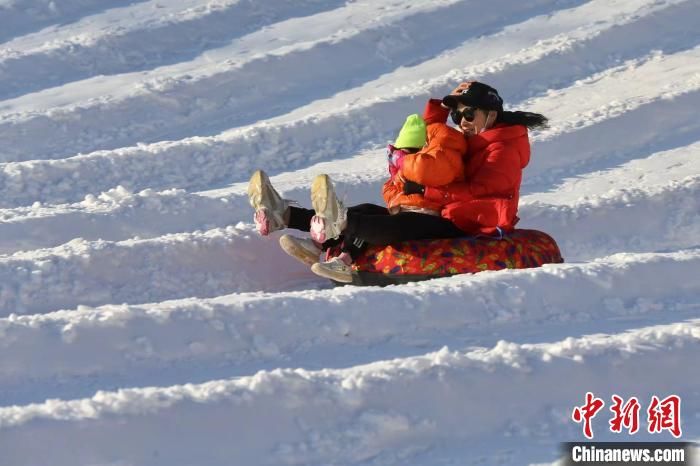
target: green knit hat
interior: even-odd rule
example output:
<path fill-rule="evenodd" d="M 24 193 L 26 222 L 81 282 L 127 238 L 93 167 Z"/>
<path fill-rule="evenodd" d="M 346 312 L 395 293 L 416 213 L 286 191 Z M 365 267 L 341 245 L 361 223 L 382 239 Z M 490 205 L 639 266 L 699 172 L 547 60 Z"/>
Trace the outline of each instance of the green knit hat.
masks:
<path fill-rule="evenodd" d="M 427 132 L 424 120 L 417 114 L 413 114 L 408 116 L 393 146 L 398 149 L 409 148 L 422 148 L 426 142 Z"/>

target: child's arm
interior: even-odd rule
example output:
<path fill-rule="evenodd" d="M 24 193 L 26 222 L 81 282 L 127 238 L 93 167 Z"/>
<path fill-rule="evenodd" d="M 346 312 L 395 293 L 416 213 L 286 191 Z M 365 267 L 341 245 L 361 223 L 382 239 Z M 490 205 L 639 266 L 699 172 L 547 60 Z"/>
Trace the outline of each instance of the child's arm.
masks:
<path fill-rule="evenodd" d="M 448 126 L 444 123 L 433 123 L 428 126 L 428 144 L 416 154 L 407 155 L 403 159 L 400 172 L 403 178 L 427 186 L 440 186 L 448 184 L 454 181 L 463 179 L 464 174 L 463 157 L 467 150 L 467 142 L 462 133 Z"/>
<path fill-rule="evenodd" d="M 450 110 L 442 106 L 442 101 L 439 99 L 430 99 L 427 103 L 423 114 L 423 118 L 427 126 L 435 123 L 446 123 Z"/>

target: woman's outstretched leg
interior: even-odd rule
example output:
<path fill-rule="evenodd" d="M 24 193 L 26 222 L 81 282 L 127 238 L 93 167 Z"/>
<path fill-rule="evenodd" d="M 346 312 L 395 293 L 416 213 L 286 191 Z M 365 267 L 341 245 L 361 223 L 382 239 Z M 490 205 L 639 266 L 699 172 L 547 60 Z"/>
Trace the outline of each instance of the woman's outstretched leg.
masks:
<path fill-rule="evenodd" d="M 291 202 L 282 198 L 272 185 L 266 173 L 261 170 L 257 170 L 252 176 L 249 182 L 248 189 L 249 202 L 255 211 L 254 220 L 258 232 L 263 236 L 267 236 L 272 232 L 286 228 L 289 222 L 289 208 Z"/>
<path fill-rule="evenodd" d="M 315 215 L 312 220 L 310 228 L 311 236 L 317 242 L 322 243 L 330 239 L 334 239 L 339 237 L 344 229 L 347 216 L 347 211 L 342 202 L 338 199 L 330 179 L 326 174 L 316 176 L 312 184 L 311 191 L 311 200 Z"/>
<path fill-rule="evenodd" d="M 348 211 L 337 197 L 330 179 L 327 175 L 319 175 L 313 180 L 311 191 L 311 199 L 315 214 L 311 222 L 311 238 L 318 242 L 323 242 L 340 237 L 344 229 Z M 342 283 L 352 283 L 352 259 L 348 252 L 343 252 L 341 255 L 325 262 L 312 264 L 311 270 L 318 275 Z"/>

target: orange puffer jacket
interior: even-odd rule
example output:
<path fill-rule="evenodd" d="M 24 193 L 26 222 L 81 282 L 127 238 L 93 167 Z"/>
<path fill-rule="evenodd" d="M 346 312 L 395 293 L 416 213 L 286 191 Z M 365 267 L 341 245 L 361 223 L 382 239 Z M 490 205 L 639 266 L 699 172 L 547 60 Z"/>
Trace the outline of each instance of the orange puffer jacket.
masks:
<path fill-rule="evenodd" d="M 480 134 L 470 137 L 464 181 L 441 187 L 426 187 L 424 196 L 427 201 L 443 205 L 442 216 L 450 220 L 466 233 L 473 234 L 483 233 L 491 234 L 499 230 L 512 231 L 518 220 L 517 214 L 522 171 L 530 161 L 530 147 L 527 128 L 521 125 L 508 125 L 500 124 Z"/>
<path fill-rule="evenodd" d="M 423 117 L 427 127 L 427 144 L 419 152 L 405 156 L 398 174 L 389 179 L 383 186 L 383 196 L 388 209 L 392 209 L 402 206 L 422 208 L 440 212 L 445 203 L 441 200 L 433 201 L 418 194 L 407 195 L 403 193 L 404 180 L 410 180 L 425 186 L 443 186 L 456 181 L 464 180 L 464 168 L 463 157 L 467 150 L 467 141 L 461 132 L 449 126 L 445 123 L 449 111 L 440 106 L 441 101 L 437 99 L 431 99 L 427 104 Z"/>

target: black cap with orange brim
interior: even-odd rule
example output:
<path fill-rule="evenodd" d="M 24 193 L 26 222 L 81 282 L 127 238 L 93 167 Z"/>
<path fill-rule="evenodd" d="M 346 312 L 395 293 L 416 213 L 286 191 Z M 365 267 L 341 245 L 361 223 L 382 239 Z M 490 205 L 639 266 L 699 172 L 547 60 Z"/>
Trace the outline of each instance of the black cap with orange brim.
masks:
<path fill-rule="evenodd" d="M 451 94 L 442 98 L 442 103 L 446 106 L 452 108 L 456 108 L 459 103 L 468 106 L 488 110 L 503 111 L 503 100 L 496 89 L 483 83 L 474 81 L 469 83 L 467 87 L 459 91 L 459 94 Z"/>

